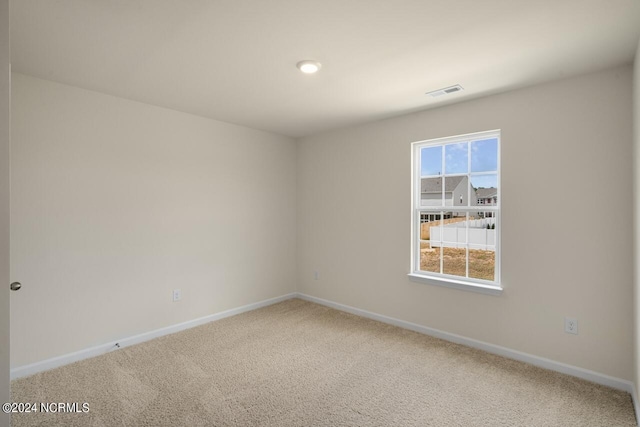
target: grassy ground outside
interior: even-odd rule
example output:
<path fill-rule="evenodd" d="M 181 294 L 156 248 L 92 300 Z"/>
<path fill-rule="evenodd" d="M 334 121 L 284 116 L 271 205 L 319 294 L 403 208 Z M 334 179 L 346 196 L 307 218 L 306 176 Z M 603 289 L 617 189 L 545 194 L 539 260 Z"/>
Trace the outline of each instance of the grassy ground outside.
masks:
<path fill-rule="evenodd" d="M 488 280 L 494 280 L 495 262 L 495 252 L 491 251 L 470 249 L 469 252 L 469 277 L 472 278 Z M 457 276 L 466 277 L 466 253 L 464 248 L 443 248 L 443 273 Z M 436 248 L 430 249 L 428 244 L 421 244 L 421 270 L 440 273 L 440 248 Z"/>

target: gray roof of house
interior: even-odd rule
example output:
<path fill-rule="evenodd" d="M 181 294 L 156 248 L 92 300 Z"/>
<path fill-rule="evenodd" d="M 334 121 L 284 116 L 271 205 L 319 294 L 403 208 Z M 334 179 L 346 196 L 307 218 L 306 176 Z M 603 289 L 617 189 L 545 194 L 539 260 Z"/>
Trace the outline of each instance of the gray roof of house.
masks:
<path fill-rule="evenodd" d="M 442 177 L 435 177 L 433 178 L 421 178 L 421 193 L 442 193 Z M 466 178 L 465 176 L 455 176 L 451 177 L 445 177 L 445 192 L 452 192 L 459 185 L 462 180 Z"/>
<path fill-rule="evenodd" d="M 476 193 L 478 198 L 480 199 L 495 197 L 497 196 L 497 188 L 496 188 L 490 187 L 492 188 L 480 188 L 476 189 Z"/>

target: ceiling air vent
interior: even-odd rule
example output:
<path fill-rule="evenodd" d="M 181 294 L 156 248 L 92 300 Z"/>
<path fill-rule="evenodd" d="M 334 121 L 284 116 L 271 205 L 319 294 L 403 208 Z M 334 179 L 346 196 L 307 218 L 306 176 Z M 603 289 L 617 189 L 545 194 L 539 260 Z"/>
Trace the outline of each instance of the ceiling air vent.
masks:
<path fill-rule="evenodd" d="M 452 86 L 437 90 L 425 93 L 428 95 L 432 97 L 437 97 L 461 91 L 464 89 L 459 85 L 456 85 Z"/>

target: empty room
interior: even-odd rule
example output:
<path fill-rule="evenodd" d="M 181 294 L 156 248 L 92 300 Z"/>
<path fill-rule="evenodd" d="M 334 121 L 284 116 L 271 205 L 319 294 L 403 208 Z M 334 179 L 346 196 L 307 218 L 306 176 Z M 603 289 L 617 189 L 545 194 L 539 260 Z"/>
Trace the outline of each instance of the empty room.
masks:
<path fill-rule="evenodd" d="M 0 426 L 636 426 L 640 407 L 640 292 L 640 0 L 449 1 L 309 0 L 0 0 L 0 272 L 3 282 L 0 306 Z"/>

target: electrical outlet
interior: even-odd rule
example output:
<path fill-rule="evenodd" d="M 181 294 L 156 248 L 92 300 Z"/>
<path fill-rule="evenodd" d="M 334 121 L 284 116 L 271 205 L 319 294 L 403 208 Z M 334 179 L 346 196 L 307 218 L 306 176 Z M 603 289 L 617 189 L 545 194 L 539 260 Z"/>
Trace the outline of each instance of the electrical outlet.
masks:
<path fill-rule="evenodd" d="M 318 271 L 314 271 L 314 280 L 319 280 L 320 276 L 320 273 Z"/>
<path fill-rule="evenodd" d="M 578 335 L 578 320 L 575 318 L 565 317 L 565 332 L 567 333 L 574 334 Z"/>
<path fill-rule="evenodd" d="M 174 289 L 173 292 L 173 302 L 176 302 L 181 300 L 181 290 L 179 289 Z"/>

